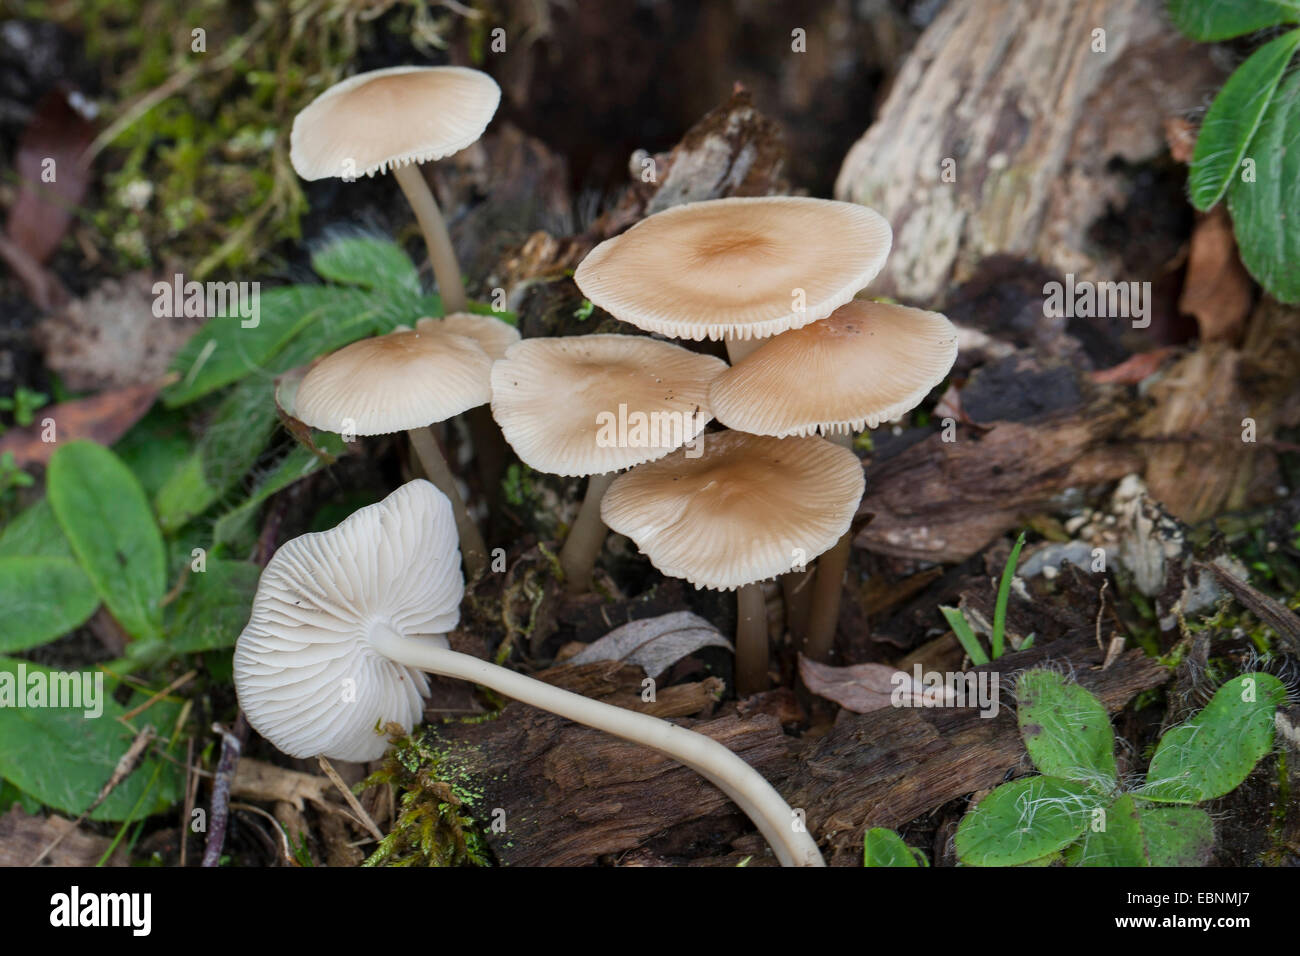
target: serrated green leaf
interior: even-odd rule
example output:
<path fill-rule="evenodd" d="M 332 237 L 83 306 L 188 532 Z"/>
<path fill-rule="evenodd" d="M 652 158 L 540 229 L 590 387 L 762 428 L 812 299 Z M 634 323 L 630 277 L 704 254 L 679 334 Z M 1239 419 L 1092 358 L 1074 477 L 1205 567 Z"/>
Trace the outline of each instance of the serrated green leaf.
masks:
<path fill-rule="evenodd" d="M 1242 260 L 1250 272 L 1272 296 L 1285 303 L 1300 302 L 1300 192 L 1295 186 L 1300 180 L 1300 70 L 1284 78 L 1270 102 L 1248 150 L 1247 158 L 1255 160 L 1254 181 L 1249 183 L 1240 175 L 1234 176 L 1228 189 L 1228 203 Z"/>
<path fill-rule="evenodd" d="M 311 260 L 313 269 L 325 279 L 342 284 L 359 286 L 369 289 L 405 289 L 418 293 L 420 285 L 417 269 L 402 249 L 391 240 L 368 236 L 353 236 L 336 239 L 315 253 Z"/>
<path fill-rule="evenodd" d="M 1066 850 L 1065 857 L 1068 865 L 1091 867 L 1139 867 L 1149 865 L 1139 811 L 1132 794 L 1125 794 L 1102 813 L 1094 812 L 1080 840 Z"/>
<path fill-rule="evenodd" d="M 1214 828 L 1210 817 L 1205 811 L 1194 807 L 1141 808 L 1141 823 L 1151 866 L 1203 867 L 1209 864 L 1214 844 Z"/>
<path fill-rule="evenodd" d="M 1195 804 L 1226 794 L 1241 784 L 1261 758 L 1272 749 L 1274 737 L 1274 715 L 1277 707 L 1286 700 L 1286 689 L 1277 678 L 1264 672 L 1238 676 L 1220 687 L 1206 707 L 1187 721 L 1169 731 L 1161 738 L 1148 770 L 1147 783 L 1136 793 L 1141 799 L 1160 802 Z"/>
<path fill-rule="evenodd" d="M 864 867 L 917 867 L 921 865 L 913 851 L 894 830 L 886 828 L 876 827 L 867 830 L 864 836 Z"/>
<path fill-rule="evenodd" d="M 142 487 L 126 466 L 108 449 L 88 441 L 75 441 L 60 448 L 51 458 L 47 476 L 47 493 L 52 509 L 79 562 L 112 615 L 130 635 L 138 639 L 157 638 L 161 633 L 161 598 L 165 591 L 165 561 L 163 540 Z"/>
<path fill-rule="evenodd" d="M 262 569 L 252 562 L 209 558 L 206 562 L 206 570 L 189 574 L 177 599 L 169 610 L 167 628 L 169 644 L 173 650 L 186 653 L 203 651 L 232 646 L 249 619 L 252 601 Z"/>
<path fill-rule="evenodd" d="M 1080 686 L 1066 681 L 1060 674 L 1042 669 L 1033 669 L 1022 674 L 1017 684 L 1017 717 L 1023 741 L 1037 768 L 1044 774 L 1080 782 L 1102 793 L 1110 792 L 1116 787 L 1117 771 L 1114 755 L 1114 737 L 1106 710 L 1096 697 Z"/>
<path fill-rule="evenodd" d="M 1026 863 L 1065 848 L 1080 836 L 1088 822 L 1092 810 L 1101 804 L 1099 798 L 1074 782 L 1054 777 L 1034 776 L 998 786 L 963 818 L 956 833 L 955 843 L 959 859 L 968 865 L 985 866 L 1006 866 Z"/>
<path fill-rule="evenodd" d="M 1242 162 L 1275 94 L 1287 65 L 1300 42 L 1300 30 L 1294 30 L 1273 40 L 1256 51 L 1234 72 L 1219 92 L 1204 119 L 1197 139 L 1189 173 L 1189 189 L 1193 205 L 1205 212 L 1219 201 L 1241 169 Z"/>
<path fill-rule="evenodd" d="M 86 717 L 87 701 L 84 697 L 79 707 L 18 706 L 17 690 L 22 676 L 30 691 L 32 676 L 48 687 L 50 670 L 31 663 L 0 657 L 0 775 L 39 802 L 73 816 L 85 810 L 112 776 L 116 766 L 136 734 L 117 719 L 126 710 L 112 698 L 117 683 L 106 676 L 102 680 L 101 713 L 99 717 Z M 126 820 L 156 771 L 160 778 L 138 817 L 162 811 L 179 800 L 184 771 L 178 764 L 147 754 L 139 766 L 117 786 L 89 817 L 94 820 Z M 163 733 L 170 732 L 177 708 L 164 701 L 155 704 L 135 722 L 141 726 L 150 722 Z M 82 690 L 85 686 L 82 673 L 75 673 Z"/>
<path fill-rule="evenodd" d="M 1217 41 L 1243 35 L 1271 26 L 1283 23 L 1300 22 L 1300 0 L 1183 0 L 1170 0 L 1168 7 L 1171 20 L 1182 33 L 1203 42 Z"/>
<path fill-rule="evenodd" d="M 69 559 L 40 557 L 0 558 L 0 647 L 0 651 L 16 651 L 38 646 L 61 636 L 84 623 L 99 605 L 99 597 L 89 579 L 79 566 Z"/>

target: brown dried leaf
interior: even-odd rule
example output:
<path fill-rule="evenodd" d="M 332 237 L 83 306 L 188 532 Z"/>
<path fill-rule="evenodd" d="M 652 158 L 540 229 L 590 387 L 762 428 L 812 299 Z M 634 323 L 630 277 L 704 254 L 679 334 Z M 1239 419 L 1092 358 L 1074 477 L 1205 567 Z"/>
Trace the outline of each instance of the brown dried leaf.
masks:
<path fill-rule="evenodd" d="M 799 671 L 804 684 L 811 692 L 834 702 L 853 713 L 866 713 L 892 706 L 895 689 L 901 687 L 903 694 L 910 693 L 914 703 L 922 703 L 927 689 L 907 673 L 889 665 L 870 663 L 839 667 L 819 663 L 799 654 Z M 951 697 L 951 688 L 944 688 L 944 695 Z"/>
<path fill-rule="evenodd" d="M 8 813 L 0 816 L 0 867 L 28 867 L 38 854 L 56 840 L 61 841 L 42 862 L 42 866 L 71 867 L 95 866 L 110 844 L 109 838 L 77 829 L 73 821 L 60 816 L 27 815 L 16 803 Z M 128 866 L 127 854 L 120 846 L 106 862 L 111 866 Z"/>
<path fill-rule="evenodd" d="M 1236 341 L 1252 305 L 1253 284 L 1239 258 L 1231 222 L 1225 207 L 1221 204 L 1199 219 L 1192 235 L 1185 281 L 1179 303 L 1180 312 L 1196 316 L 1202 341 Z"/>
<path fill-rule="evenodd" d="M 717 646 L 733 649 L 731 645 L 712 624 L 692 612 L 680 611 L 656 617 L 633 621 L 615 629 L 591 644 L 583 651 L 568 660 L 568 664 L 581 664 L 605 660 L 624 661 L 638 665 L 652 678 L 656 678 L 677 661 L 704 647 Z"/>
<path fill-rule="evenodd" d="M 110 445 L 123 435 L 151 406 L 161 386 L 161 382 L 134 386 L 105 392 L 85 398 L 49 406 L 37 412 L 33 424 L 25 428 L 10 428 L 0 439 L 0 454 L 12 452 L 19 467 L 31 464 L 46 464 L 60 445 L 78 439 L 88 439 L 104 445 Z M 50 433 L 51 426 L 56 440 L 44 440 Z M 53 420 L 53 426 L 46 425 L 47 420 Z"/>
<path fill-rule="evenodd" d="M 329 803 L 327 795 L 334 791 L 330 781 L 323 777 L 292 770 L 254 759 L 245 757 L 238 764 L 232 786 L 232 796 L 259 802 L 285 802 L 301 812 L 306 800 L 323 807 Z"/>

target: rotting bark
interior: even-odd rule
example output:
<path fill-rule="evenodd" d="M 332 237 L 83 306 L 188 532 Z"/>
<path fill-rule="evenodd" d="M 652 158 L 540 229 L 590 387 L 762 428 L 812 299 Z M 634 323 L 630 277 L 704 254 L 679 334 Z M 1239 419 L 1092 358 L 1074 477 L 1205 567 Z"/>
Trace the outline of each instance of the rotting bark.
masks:
<path fill-rule="evenodd" d="M 987 254 L 1009 253 L 1037 259 L 1054 269 L 1092 279 L 1116 279 L 1132 273 L 1134 264 L 1097 246 L 1088 233 L 1095 219 L 1125 203 L 1130 188 L 1114 159 L 1130 164 L 1148 161 L 1165 151 L 1163 120 L 1197 109 L 1222 78 L 1206 47 L 1192 44 L 1169 25 L 1160 0 L 1081 0 L 1077 2 L 1026 4 L 1011 0 L 952 0 L 921 36 L 873 124 L 846 157 L 836 184 L 835 197 L 870 205 L 894 224 L 895 248 L 872 291 L 930 303 L 953 281 L 964 279 Z"/>
<path fill-rule="evenodd" d="M 827 736 L 808 744 L 787 737 L 772 714 L 732 715 L 688 725 L 733 749 L 806 812 L 810 829 L 824 842 L 827 837 L 836 863 L 859 863 L 864 822 L 895 827 L 955 798 L 999 782 L 1008 770 L 1027 765 L 1005 681 L 1011 672 L 1045 661 L 1060 662 L 1115 712 L 1140 692 L 1166 681 L 1169 672 L 1140 652 L 1130 652 L 1101 672 L 1099 653 L 1089 636 L 1083 640 L 1055 642 L 1004 658 L 995 668 L 1003 675 L 1001 711 L 987 720 L 976 709 L 888 710 L 865 715 L 845 715 Z M 736 837 L 750 830 L 724 795 L 693 772 L 654 752 L 513 702 L 493 722 L 433 725 L 428 733 L 443 756 L 442 772 L 455 786 L 474 795 L 471 809 L 486 824 L 496 809 L 505 810 L 505 832 L 485 834 L 500 862 L 512 865 L 588 865 L 650 843 L 669 842 L 680 827 L 696 835 L 688 844 L 694 856 L 727 856 Z"/>

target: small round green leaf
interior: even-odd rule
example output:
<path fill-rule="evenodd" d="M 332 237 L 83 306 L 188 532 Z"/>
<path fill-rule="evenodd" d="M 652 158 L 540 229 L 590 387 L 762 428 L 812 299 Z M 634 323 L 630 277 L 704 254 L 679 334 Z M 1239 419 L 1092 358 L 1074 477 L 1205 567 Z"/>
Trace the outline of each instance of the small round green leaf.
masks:
<path fill-rule="evenodd" d="M 1034 776 L 997 787 L 961 820 L 955 838 L 957 856 L 966 864 L 980 866 L 1007 866 L 1027 863 L 1062 849 L 1078 838 L 1088 823 L 1092 809 L 1100 805 L 1100 799 L 1075 782 L 1053 777 Z"/>
<path fill-rule="evenodd" d="M 1115 789 L 1117 772 L 1114 754 L 1114 737 L 1106 710 L 1099 700 L 1085 689 L 1064 679 L 1060 674 L 1044 669 L 1034 669 L 1023 674 L 1017 684 L 1017 714 L 1021 735 L 1036 767 L 1044 774 L 1081 782 L 1100 792 L 1111 792 Z"/>

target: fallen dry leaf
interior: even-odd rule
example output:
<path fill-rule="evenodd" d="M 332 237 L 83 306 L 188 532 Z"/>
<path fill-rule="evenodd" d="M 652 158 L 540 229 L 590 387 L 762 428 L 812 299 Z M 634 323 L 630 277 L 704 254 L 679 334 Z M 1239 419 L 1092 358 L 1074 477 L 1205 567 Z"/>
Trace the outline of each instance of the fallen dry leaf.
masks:
<path fill-rule="evenodd" d="M 19 468 L 31 464 L 46 464 L 60 445 L 78 439 L 88 439 L 104 445 L 110 445 L 123 435 L 151 406 L 162 382 L 158 382 L 109 391 L 85 398 L 48 406 L 36 412 L 33 424 L 25 428 L 9 428 L 0 439 L 0 455 L 11 451 Z M 46 441 L 52 427 L 55 440 Z"/>
<path fill-rule="evenodd" d="M 656 678 L 677 661 L 704 647 L 717 646 L 732 649 L 731 645 L 712 624 L 692 612 L 680 611 L 656 617 L 633 621 L 611 631 L 568 660 L 568 664 L 581 664 L 605 660 L 624 661 L 638 665 L 652 678 Z"/>
<path fill-rule="evenodd" d="M 72 220 L 73 209 L 84 197 L 89 180 L 89 171 L 80 158 L 95 136 L 94 126 L 73 105 L 73 98 L 81 95 L 63 87 L 49 91 L 38 103 L 32 119 L 19 138 L 14 166 L 21 185 L 7 220 L 6 235 L 38 263 L 44 263 L 56 249 Z"/>
<path fill-rule="evenodd" d="M 800 677 L 811 692 L 834 702 L 853 713 L 866 713 L 892 706 L 896 689 L 902 694 L 911 694 L 913 703 L 920 704 L 925 700 L 926 688 L 907 673 L 889 665 L 870 663 L 839 667 L 819 663 L 799 654 Z M 951 688 L 944 688 L 944 695 L 951 698 Z"/>
<path fill-rule="evenodd" d="M 1196 317 L 1202 342 L 1225 341 L 1232 342 L 1238 339 L 1252 303 L 1253 283 L 1240 261 L 1230 219 L 1224 206 L 1220 205 L 1199 218 L 1192 235 L 1185 279 L 1179 302 L 1179 311 Z"/>
<path fill-rule="evenodd" d="M 329 806 L 328 794 L 334 789 L 329 780 L 323 777 L 292 770 L 251 758 L 242 758 L 238 764 L 232 784 L 231 793 L 233 797 L 262 802 L 286 802 L 299 811 L 304 810 L 304 800 L 320 806 Z"/>
<path fill-rule="evenodd" d="M 7 814 L 0 815 L 0 867 L 26 867 L 44 849 L 56 840 L 60 841 L 40 865 L 46 866 L 73 867 L 87 867 L 96 865 L 111 843 L 109 838 L 77 829 L 73 821 L 60 816 L 27 815 L 19 804 L 14 804 Z M 119 847 L 107 861 L 108 866 L 127 866 L 128 858 L 123 848 Z"/>
<path fill-rule="evenodd" d="M 1089 377 L 1095 384 L 1106 384 L 1136 385 L 1158 370 L 1176 350 L 1171 346 L 1134 354 L 1120 364 L 1090 373 Z"/>
<path fill-rule="evenodd" d="M 1165 137 L 1172 157 L 1176 162 L 1187 164 L 1191 161 L 1194 151 L 1197 135 L 1197 128 L 1189 121 L 1181 117 L 1166 117 L 1164 124 Z"/>

